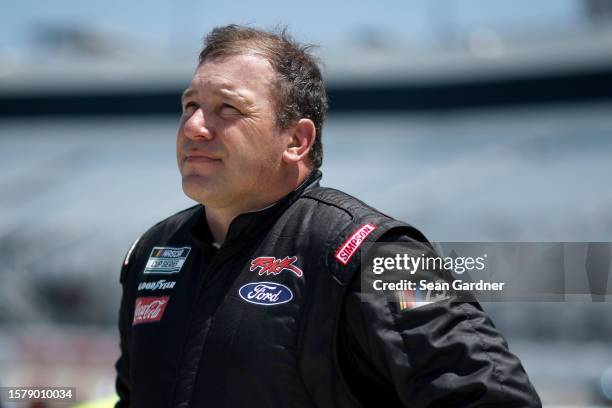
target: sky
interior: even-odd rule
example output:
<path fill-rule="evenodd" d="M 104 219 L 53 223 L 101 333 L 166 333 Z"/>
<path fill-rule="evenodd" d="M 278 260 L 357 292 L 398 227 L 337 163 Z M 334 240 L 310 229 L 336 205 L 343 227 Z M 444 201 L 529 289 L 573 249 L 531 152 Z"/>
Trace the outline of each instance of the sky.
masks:
<path fill-rule="evenodd" d="M 41 25 L 74 26 L 114 33 L 120 38 L 127 38 L 140 44 L 148 44 L 149 48 L 191 52 L 199 47 L 202 35 L 213 27 L 229 23 L 250 24 L 258 27 L 269 28 L 279 25 L 288 25 L 292 33 L 301 41 L 313 42 L 326 46 L 340 46 L 373 31 L 378 35 L 398 41 L 418 44 L 428 44 L 446 36 L 474 27 L 519 31 L 526 30 L 544 30 L 551 26 L 567 27 L 579 24 L 582 20 L 582 0 L 387 0 L 344 1 L 316 0 L 297 2 L 276 0 L 260 2 L 237 0 L 225 3 L 193 0 L 161 0 L 137 1 L 107 0 L 100 2 L 65 0 L 44 1 L 40 0 L 24 0 L 17 2 L 3 2 L 0 12 L 4 17 L 0 30 L 0 51 L 28 49 L 34 28 Z"/>

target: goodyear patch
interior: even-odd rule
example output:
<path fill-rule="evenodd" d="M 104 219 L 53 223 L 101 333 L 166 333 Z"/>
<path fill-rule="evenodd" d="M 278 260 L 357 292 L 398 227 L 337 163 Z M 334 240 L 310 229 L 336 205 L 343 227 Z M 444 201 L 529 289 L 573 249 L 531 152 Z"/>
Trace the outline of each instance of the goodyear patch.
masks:
<path fill-rule="evenodd" d="M 144 270 L 144 274 L 171 274 L 178 273 L 184 264 L 192 247 L 154 247 L 151 252 Z"/>

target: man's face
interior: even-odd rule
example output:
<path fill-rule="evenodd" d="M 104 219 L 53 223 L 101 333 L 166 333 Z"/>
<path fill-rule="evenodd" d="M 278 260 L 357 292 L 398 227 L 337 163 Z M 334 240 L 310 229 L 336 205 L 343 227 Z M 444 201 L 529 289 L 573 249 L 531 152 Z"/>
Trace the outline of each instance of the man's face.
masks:
<path fill-rule="evenodd" d="M 191 83 L 182 98 L 183 111 L 177 137 L 177 159 L 185 195 L 212 208 L 237 208 L 246 209 L 265 201 L 273 192 L 276 181 L 280 180 L 281 161 L 286 139 L 276 127 L 273 95 L 275 72 L 268 61 L 257 55 L 240 55 L 206 61 L 197 68 Z"/>

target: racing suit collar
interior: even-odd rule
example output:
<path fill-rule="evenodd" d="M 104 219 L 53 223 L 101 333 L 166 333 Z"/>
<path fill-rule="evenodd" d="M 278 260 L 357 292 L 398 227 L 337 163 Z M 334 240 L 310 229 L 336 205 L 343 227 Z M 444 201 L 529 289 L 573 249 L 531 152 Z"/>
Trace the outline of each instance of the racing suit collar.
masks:
<path fill-rule="evenodd" d="M 297 188 L 277 202 L 261 210 L 244 213 L 236 217 L 231 223 L 223 245 L 224 246 L 232 245 L 246 240 L 253 239 L 266 230 L 283 214 L 286 209 L 306 191 L 319 185 L 322 174 L 320 170 L 314 169 L 310 174 Z M 214 240 L 206 219 L 204 205 L 196 215 L 198 219 L 191 229 L 190 233 L 193 239 L 205 249 L 212 249 Z"/>

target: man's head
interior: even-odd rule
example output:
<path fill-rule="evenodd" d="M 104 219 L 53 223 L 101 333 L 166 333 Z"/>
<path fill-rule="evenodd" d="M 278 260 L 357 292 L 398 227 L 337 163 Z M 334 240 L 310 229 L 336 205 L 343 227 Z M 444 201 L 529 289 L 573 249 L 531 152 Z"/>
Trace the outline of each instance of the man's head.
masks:
<path fill-rule="evenodd" d="M 257 195 L 266 195 L 267 184 L 278 184 L 299 170 L 318 168 L 322 161 L 321 131 L 327 107 L 327 97 L 319 69 L 315 60 L 308 52 L 310 47 L 297 44 L 284 31 L 278 34 L 232 25 L 214 29 L 206 38 L 192 82 L 183 95 L 183 111 L 177 139 L 177 157 L 183 180 L 183 188 L 187 195 L 210 206 L 222 206 Z M 274 197 L 274 191 L 268 191 L 270 196 Z"/>
<path fill-rule="evenodd" d="M 316 131 L 316 139 L 310 151 L 309 158 L 313 168 L 318 168 L 322 165 L 323 154 L 321 138 L 323 124 L 328 106 L 326 90 L 316 59 L 310 53 L 312 45 L 302 45 L 294 41 L 284 30 L 277 34 L 260 30 L 234 25 L 214 29 L 206 38 L 204 47 L 199 56 L 199 65 L 210 59 L 250 53 L 261 56 L 271 64 L 276 76 L 275 88 L 272 96 L 276 112 L 276 121 L 279 129 L 284 129 L 293 124 L 302 118 L 307 118 L 313 121 Z"/>

